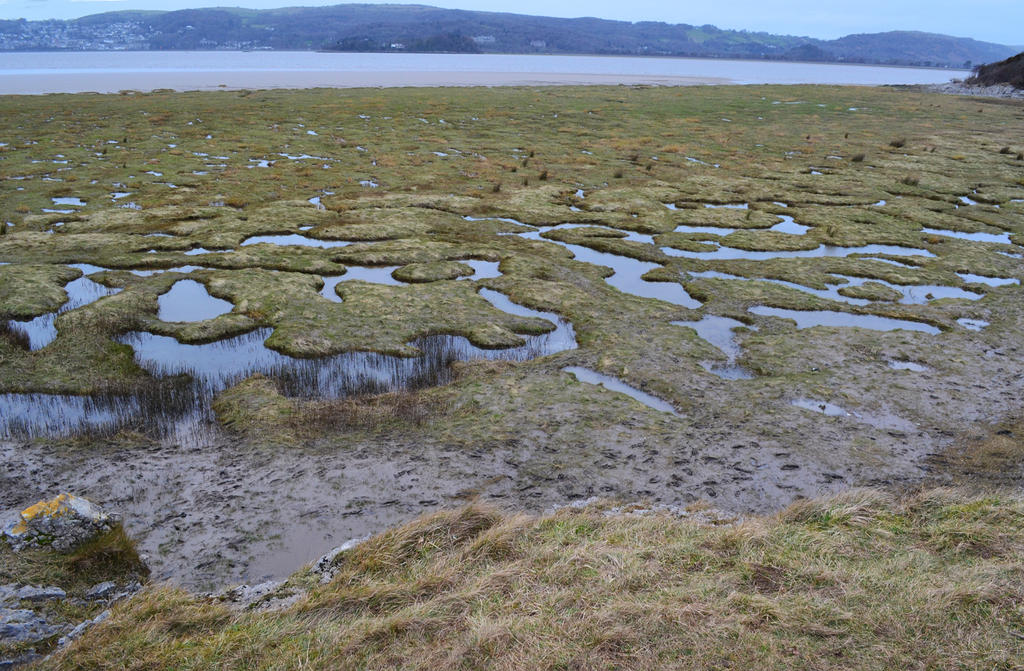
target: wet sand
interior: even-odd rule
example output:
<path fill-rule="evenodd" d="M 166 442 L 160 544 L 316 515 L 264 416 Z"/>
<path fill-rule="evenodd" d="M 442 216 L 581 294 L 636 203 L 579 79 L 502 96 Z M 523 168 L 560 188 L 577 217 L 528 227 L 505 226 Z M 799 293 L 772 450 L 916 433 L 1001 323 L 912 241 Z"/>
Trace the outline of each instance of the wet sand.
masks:
<path fill-rule="evenodd" d="M 236 71 L 183 71 L 132 72 L 0 74 L 0 95 L 20 95 L 87 92 L 114 93 L 125 90 L 150 91 L 157 89 L 171 89 L 179 91 L 206 90 L 399 87 L 597 85 L 640 85 L 679 86 L 734 83 L 728 78 L 631 74 L 438 71 Z"/>

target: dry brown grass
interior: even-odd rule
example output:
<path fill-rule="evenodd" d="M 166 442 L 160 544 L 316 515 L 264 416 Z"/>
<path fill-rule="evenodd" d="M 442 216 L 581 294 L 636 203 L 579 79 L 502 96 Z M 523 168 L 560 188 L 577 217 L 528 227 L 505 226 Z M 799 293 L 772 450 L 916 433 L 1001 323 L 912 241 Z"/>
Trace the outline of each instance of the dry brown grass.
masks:
<path fill-rule="evenodd" d="M 428 515 L 371 539 L 336 559 L 337 574 L 329 584 L 312 588 L 307 598 L 283 611 L 233 613 L 176 589 L 152 589 L 118 609 L 112 618 L 51 661 L 57 669 L 483 669 L 710 669 L 715 668 L 798 669 L 1019 668 L 1024 655 L 1024 499 L 998 496 L 972 497 L 948 488 L 897 499 L 874 490 L 855 490 L 831 499 L 802 502 L 773 517 L 751 519 L 732 527 L 708 527 L 668 515 L 606 516 L 600 506 L 537 517 L 509 516 L 479 505 Z"/>

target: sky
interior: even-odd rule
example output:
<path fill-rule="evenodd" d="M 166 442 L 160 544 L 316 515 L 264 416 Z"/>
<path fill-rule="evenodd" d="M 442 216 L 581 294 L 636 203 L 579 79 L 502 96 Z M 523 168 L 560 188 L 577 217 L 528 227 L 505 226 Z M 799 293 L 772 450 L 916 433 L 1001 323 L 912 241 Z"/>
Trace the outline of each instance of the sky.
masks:
<path fill-rule="evenodd" d="M 838 2 L 834 0 L 720 0 L 697 2 L 654 0 L 559 0 L 419 0 L 417 3 L 449 8 L 507 12 L 563 17 L 589 16 L 628 21 L 659 21 L 697 25 L 712 24 L 721 28 L 756 31 L 831 39 L 854 33 L 900 30 L 919 30 L 1012 45 L 1024 45 L 1024 0 L 862 0 Z M 177 9 L 207 6 L 240 6 L 259 9 L 303 5 L 339 5 L 339 0 L 167 0 L 0 0 L 0 19 L 65 19 L 121 9 Z M 413 0 L 390 0 L 393 5 Z M 376 0 L 357 0 L 364 3 L 372 3 Z"/>

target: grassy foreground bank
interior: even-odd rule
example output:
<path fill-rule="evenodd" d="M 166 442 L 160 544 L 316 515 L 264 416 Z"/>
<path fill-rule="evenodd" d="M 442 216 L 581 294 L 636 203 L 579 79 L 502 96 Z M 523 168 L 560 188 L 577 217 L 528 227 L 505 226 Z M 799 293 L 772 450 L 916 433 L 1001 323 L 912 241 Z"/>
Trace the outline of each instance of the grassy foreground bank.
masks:
<path fill-rule="evenodd" d="M 832 499 L 798 502 L 775 516 L 751 518 L 734 525 L 707 526 L 666 514 L 607 515 L 601 504 L 538 517 L 505 515 L 479 506 L 432 514 L 368 540 L 335 560 L 339 571 L 328 585 L 315 585 L 308 571 L 295 574 L 292 584 L 309 583 L 309 594 L 281 611 L 237 613 L 180 590 L 154 587 L 118 607 L 113 616 L 46 664 L 47 669 L 474 669 L 734 668 L 775 669 L 1021 669 L 1024 652 L 1024 499 L 1001 496 L 970 497 L 952 490 L 933 490 L 899 499 L 875 490 L 853 490 Z"/>

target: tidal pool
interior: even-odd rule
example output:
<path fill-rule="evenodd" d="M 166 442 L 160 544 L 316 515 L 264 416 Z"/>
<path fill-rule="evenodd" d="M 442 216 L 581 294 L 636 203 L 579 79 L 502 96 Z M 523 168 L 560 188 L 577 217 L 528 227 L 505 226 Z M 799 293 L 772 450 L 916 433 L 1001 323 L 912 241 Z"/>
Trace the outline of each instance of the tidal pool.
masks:
<path fill-rule="evenodd" d="M 783 286 L 822 298 L 857 306 L 865 306 L 872 302 L 867 299 L 845 296 L 839 292 L 844 288 L 860 286 L 870 282 L 886 286 L 902 295 L 894 301 L 901 304 L 924 304 L 933 300 L 952 298 L 970 300 L 979 300 L 983 295 L 960 288 L 941 285 L 899 285 L 875 278 L 833 274 L 838 279 L 842 279 L 844 283 L 827 284 L 825 289 L 818 289 L 783 280 L 768 278 L 751 278 L 713 271 L 689 272 L 692 277 L 747 281 L 758 281 Z"/>
<path fill-rule="evenodd" d="M 501 262 L 494 262 L 472 259 L 460 259 L 459 262 L 471 266 L 474 271 L 473 275 L 456 278 L 459 280 L 469 280 L 473 281 L 500 277 L 502 274 L 498 268 Z"/>
<path fill-rule="evenodd" d="M 960 278 L 966 282 L 971 283 L 981 283 L 989 286 L 996 287 L 1008 285 L 1020 285 L 1020 280 L 1016 278 L 1006 278 L 985 276 L 967 273 L 956 273 Z"/>
<path fill-rule="evenodd" d="M 927 370 L 927 367 L 915 362 L 903 360 L 889 360 L 887 363 L 888 367 L 897 370 L 905 370 L 915 372 L 923 372 Z"/>
<path fill-rule="evenodd" d="M 748 311 L 759 316 L 771 316 L 795 321 L 799 330 L 817 326 L 859 328 L 882 331 L 889 331 L 902 329 L 922 332 L 934 335 L 940 333 L 940 329 L 929 324 L 906 320 L 902 320 L 875 315 L 857 314 L 843 312 L 815 310 L 808 311 L 787 309 L 765 306 L 752 306 Z"/>
<path fill-rule="evenodd" d="M 289 234 L 285 235 L 273 235 L 255 236 L 245 239 L 240 246 L 246 246 L 264 243 L 269 244 L 285 246 L 304 246 L 324 249 L 331 248 L 344 247 L 352 244 L 352 241 L 321 240 L 307 237 L 299 234 Z"/>
<path fill-rule="evenodd" d="M 679 414 L 672 405 L 654 396 L 635 388 L 616 378 L 609 376 L 578 366 L 569 366 L 561 369 L 571 374 L 578 380 L 582 382 L 603 387 L 611 391 L 624 394 L 653 409 L 678 416 Z"/>
<path fill-rule="evenodd" d="M 737 320 L 715 315 L 705 315 L 698 321 L 673 321 L 672 324 L 693 329 L 699 337 L 724 353 L 727 357 L 726 363 L 710 361 L 702 361 L 701 365 L 709 372 L 724 379 L 751 379 L 755 376 L 735 363 L 741 353 L 741 349 L 736 340 L 734 329 L 745 328 L 756 331 L 756 327 L 747 325 Z"/>
<path fill-rule="evenodd" d="M 90 304 L 104 297 L 118 293 L 121 289 L 106 287 L 84 276 L 70 282 L 63 287 L 69 299 L 55 312 L 47 313 L 27 321 L 8 320 L 8 328 L 13 332 L 22 334 L 27 340 L 31 351 L 36 351 L 52 343 L 57 337 L 55 320 L 58 315 Z M 80 269 L 86 274 L 102 271 L 106 269 L 86 264 L 70 264 Z"/>
<path fill-rule="evenodd" d="M 497 308 L 513 314 L 553 321 L 554 329 L 546 334 L 524 336 L 524 345 L 502 349 L 485 349 L 472 345 L 465 337 L 450 335 L 430 335 L 409 342 L 422 353 L 416 357 L 401 357 L 369 352 L 352 351 L 322 358 L 304 359 L 287 356 L 267 348 L 264 342 L 273 330 L 265 327 L 236 337 L 199 345 L 182 344 L 173 338 L 142 332 L 131 332 L 118 337 L 117 341 L 133 346 L 137 363 L 156 378 L 136 393 L 81 396 L 35 394 L 0 394 L 0 437 L 66 434 L 87 429 L 109 432 L 124 428 L 151 430 L 161 435 L 197 436 L 206 435 L 213 419 L 210 403 L 216 393 L 256 373 L 271 377 L 284 395 L 305 398 L 337 398 L 405 389 L 412 390 L 448 383 L 452 378 L 450 363 L 475 359 L 522 361 L 577 347 L 573 325 L 553 313 L 538 311 L 516 304 L 496 291 L 481 288 L 480 295 Z"/>
<path fill-rule="evenodd" d="M 989 322 L 979 319 L 961 318 L 956 320 L 958 324 L 969 330 L 976 331 L 980 331 L 989 326 Z"/>
<path fill-rule="evenodd" d="M 228 301 L 211 296 L 203 284 L 189 279 L 184 279 L 174 283 L 169 291 L 159 296 L 158 301 L 159 308 L 158 317 L 161 321 L 170 322 L 194 322 L 208 320 L 230 312 L 234 306 Z"/>
<path fill-rule="evenodd" d="M 372 267 L 348 266 L 345 275 L 335 276 L 323 276 L 324 286 L 320 291 L 320 295 L 334 302 L 342 302 L 336 291 L 337 285 L 342 282 L 357 280 L 377 284 L 397 286 L 407 284 L 393 278 L 392 273 L 401 266 L 384 266 Z"/>
<path fill-rule="evenodd" d="M 811 227 L 796 223 L 793 217 L 785 215 L 775 215 L 780 217 L 781 221 L 767 229 L 771 231 L 779 232 L 791 235 L 804 235 Z"/>
<path fill-rule="evenodd" d="M 979 232 L 971 233 L 925 227 L 920 231 L 923 233 L 948 237 L 952 237 L 969 241 L 994 243 L 1003 244 L 1012 244 L 1009 233 L 1005 232 L 998 234 Z"/>
<path fill-rule="evenodd" d="M 839 406 L 831 403 L 810 399 L 801 398 L 791 401 L 791 405 L 823 414 L 827 416 L 838 417 L 850 416 L 852 414 Z"/>
<path fill-rule="evenodd" d="M 661 247 L 662 251 L 668 256 L 706 260 L 766 260 L 788 258 L 804 258 L 845 257 L 856 254 L 880 254 L 900 256 L 915 256 L 934 257 L 935 255 L 924 249 L 889 245 L 871 244 L 859 247 L 840 247 L 821 244 L 816 249 L 792 251 L 752 251 L 722 246 L 713 251 L 697 252 L 676 249 L 669 247 Z"/>
<path fill-rule="evenodd" d="M 519 233 L 521 238 L 552 243 L 565 247 L 573 253 L 576 260 L 613 269 L 614 273 L 605 279 L 606 283 L 625 293 L 641 297 L 660 300 L 692 309 L 702 306 L 700 302 L 692 298 L 679 283 L 671 282 L 650 282 L 642 279 L 642 275 L 662 265 L 657 263 L 640 261 L 632 258 L 605 252 L 600 252 L 584 246 L 541 237 L 542 233 L 556 227 L 545 227 L 541 229 Z"/>

